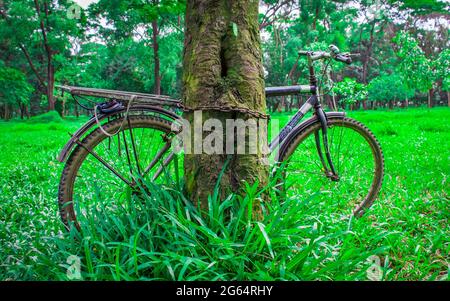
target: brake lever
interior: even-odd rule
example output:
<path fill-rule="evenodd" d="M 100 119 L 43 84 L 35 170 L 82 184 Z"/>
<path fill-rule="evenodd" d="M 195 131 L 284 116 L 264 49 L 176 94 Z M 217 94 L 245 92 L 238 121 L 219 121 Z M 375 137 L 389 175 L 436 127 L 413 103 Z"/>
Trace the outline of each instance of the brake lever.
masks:
<path fill-rule="evenodd" d="M 340 53 L 342 54 L 337 54 L 335 57 L 335 59 L 341 62 L 343 62 L 349 65 L 352 63 L 352 59 L 350 55 L 346 53 Z"/>

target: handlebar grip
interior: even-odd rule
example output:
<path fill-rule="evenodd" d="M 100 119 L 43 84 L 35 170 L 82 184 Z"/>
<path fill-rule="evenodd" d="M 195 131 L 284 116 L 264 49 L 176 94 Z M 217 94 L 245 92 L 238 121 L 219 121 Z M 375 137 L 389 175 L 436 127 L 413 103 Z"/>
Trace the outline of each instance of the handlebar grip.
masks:
<path fill-rule="evenodd" d="M 349 65 L 352 63 L 352 60 L 350 56 L 341 54 L 337 54 L 335 57 L 335 60 L 345 63 Z"/>

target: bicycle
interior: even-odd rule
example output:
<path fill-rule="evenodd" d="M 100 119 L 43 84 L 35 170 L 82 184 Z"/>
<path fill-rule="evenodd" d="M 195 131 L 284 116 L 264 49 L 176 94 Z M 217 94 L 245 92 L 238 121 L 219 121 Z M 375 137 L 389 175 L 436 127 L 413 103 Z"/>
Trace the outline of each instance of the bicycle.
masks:
<path fill-rule="evenodd" d="M 183 109 L 181 102 L 165 96 L 109 90 L 61 86 L 62 90 L 70 92 L 77 103 L 86 109 L 91 109 L 78 102 L 79 97 L 105 98 L 109 100 L 94 106 L 94 116 L 73 135 L 60 154 L 59 161 L 65 163 L 60 182 L 58 196 L 61 219 L 68 229 L 71 223 L 80 228 L 76 212 L 84 217 L 100 206 L 94 201 L 107 200 L 107 204 L 102 204 L 102 210 L 117 210 L 119 204 L 128 198 L 139 193 L 147 180 L 169 187 L 180 183 L 183 156 L 172 151 L 172 141 L 176 134 L 172 129 L 172 124 L 180 119 L 180 113 Z M 321 106 L 314 66 L 314 62 L 321 60 L 334 60 L 348 64 L 353 63 L 350 55 L 341 52 L 332 44 L 329 51 L 299 51 L 299 55 L 307 57 L 310 85 L 301 85 L 266 88 L 266 97 L 308 93 L 310 97 L 269 145 L 270 153 L 278 155 L 278 162 L 283 165 L 282 187 L 285 193 L 301 197 L 320 191 L 339 210 L 345 212 L 351 207 L 353 216 L 362 216 L 378 196 L 382 183 L 384 168 L 383 154 L 379 143 L 369 129 L 361 123 L 346 116 L 345 112 L 325 112 Z M 313 116 L 302 122 L 303 117 L 313 109 Z"/>

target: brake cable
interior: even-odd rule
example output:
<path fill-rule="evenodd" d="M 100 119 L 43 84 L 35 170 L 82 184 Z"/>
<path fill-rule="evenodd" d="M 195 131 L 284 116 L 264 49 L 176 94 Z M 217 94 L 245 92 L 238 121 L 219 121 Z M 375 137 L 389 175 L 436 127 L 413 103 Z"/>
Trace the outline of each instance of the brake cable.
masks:
<path fill-rule="evenodd" d="M 332 83 L 331 88 L 330 86 L 329 90 L 324 93 L 322 93 L 318 96 L 323 96 L 332 92 L 334 86 L 334 82 L 331 80 L 330 75 L 327 71 L 332 63 L 332 59 L 328 60 L 324 68 L 319 81 L 318 85 L 319 89 L 322 85 L 324 81 L 324 78 L 327 77 L 328 81 Z M 319 90 L 320 92 L 320 89 Z"/>
<path fill-rule="evenodd" d="M 82 108 L 88 111 L 92 111 L 93 109 L 86 106 L 80 103 L 78 99 L 71 93 L 70 93 L 72 97 L 76 103 L 77 104 Z M 79 95 L 76 96 L 84 99 L 90 102 L 92 102 L 92 101 Z"/>

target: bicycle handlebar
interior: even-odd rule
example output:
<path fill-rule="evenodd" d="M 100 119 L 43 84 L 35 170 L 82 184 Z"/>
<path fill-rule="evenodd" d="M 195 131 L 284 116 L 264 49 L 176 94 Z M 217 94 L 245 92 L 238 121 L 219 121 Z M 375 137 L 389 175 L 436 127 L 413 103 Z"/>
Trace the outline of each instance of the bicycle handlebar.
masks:
<path fill-rule="evenodd" d="M 298 51 L 299 55 L 304 55 L 310 57 L 312 61 L 314 61 L 326 58 L 332 58 L 337 61 L 345 63 L 349 65 L 353 62 L 349 54 L 345 53 L 341 53 L 338 47 L 334 45 L 329 45 L 330 52 L 316 51 L 302 51 L 304 50 Z"/>

